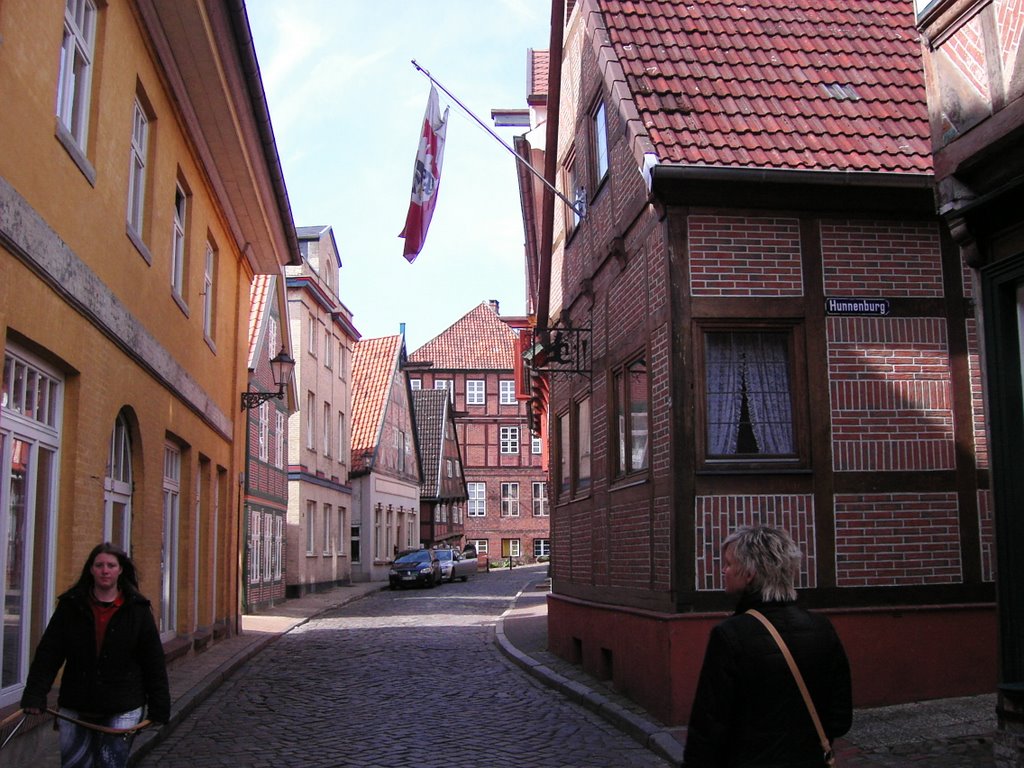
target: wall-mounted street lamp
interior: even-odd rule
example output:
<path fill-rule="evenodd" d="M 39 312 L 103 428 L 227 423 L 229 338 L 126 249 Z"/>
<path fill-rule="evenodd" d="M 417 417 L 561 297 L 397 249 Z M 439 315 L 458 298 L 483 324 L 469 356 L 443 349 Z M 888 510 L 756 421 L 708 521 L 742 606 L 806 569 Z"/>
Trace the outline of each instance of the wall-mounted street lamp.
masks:
<path fill-rule="evenodd" d="M 285 386 L 293 371 L 295 364 L 295 360 L 289 356 L 283 346 L 279 353 L 270 360 L 270 364 L 274 381 L 278 388 L 277 392 L 268 392 L 248 391 L 241 393 L 241 410 L 252 409 L 275 397 L 279 399 L 283 398 Z"/>

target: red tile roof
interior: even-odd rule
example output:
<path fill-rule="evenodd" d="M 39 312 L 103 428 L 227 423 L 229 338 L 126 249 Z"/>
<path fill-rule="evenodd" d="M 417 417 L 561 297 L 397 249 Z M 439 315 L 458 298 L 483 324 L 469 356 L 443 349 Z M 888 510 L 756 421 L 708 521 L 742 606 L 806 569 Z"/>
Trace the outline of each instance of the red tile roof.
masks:
<path fill-rule="evenodd" d="M 635 154 L 654 150 L 661 163 L 793 170 L 928 173 L 932 171 L 930 137 L 919 39 L 911 0 L 664 0 L 585 0 L 581 6 L 610 91 L 623 95 L 623 80 L 634 105 L 620 104 L 633 132 Z"/>
<path fill-rule="evenodd" d="M 431 363 L 433 368 L 439 370 L 513 370 L 516 351 L 516 332 L 503 322 L 489 302 L 483 302 L 443 332 L 411 354 L 409 358 L 410 362 Z"/>
<path fill-rule="evenodd" d="M 250 287 L 250 306 L 248 336 L 248 350 L 247 365 L 251 368 L 253 367 L 264 314 L 267 310 L 268 299 L 273 285 L 273 277 L 269 275 L 256 274 Z"/>
<path fill-rule="evenodd" d="M 352 428 L 350 473 L 355 473 L 372 469 L 392 384 L 399 366 L 399 359 L 403 344 L 403 335 L 358 340 L 354 348 L 351 379 Z"/>

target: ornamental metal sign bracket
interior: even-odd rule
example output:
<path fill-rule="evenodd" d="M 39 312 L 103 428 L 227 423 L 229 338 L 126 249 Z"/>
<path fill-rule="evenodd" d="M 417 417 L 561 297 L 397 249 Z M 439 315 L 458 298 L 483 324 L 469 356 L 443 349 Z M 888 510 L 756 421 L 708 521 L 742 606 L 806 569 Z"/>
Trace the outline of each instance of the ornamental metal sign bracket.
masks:
<path fill-rule="evenodd" d="M 535 328 L 532 332 L 531 348 L 523 355 L 527 365 L 535 371 L 551 374 L 591 374 L 592 338 L 591 329 L 563 327 L 556 326 L 547 331 L 547 345 L 543 343 Z"/>

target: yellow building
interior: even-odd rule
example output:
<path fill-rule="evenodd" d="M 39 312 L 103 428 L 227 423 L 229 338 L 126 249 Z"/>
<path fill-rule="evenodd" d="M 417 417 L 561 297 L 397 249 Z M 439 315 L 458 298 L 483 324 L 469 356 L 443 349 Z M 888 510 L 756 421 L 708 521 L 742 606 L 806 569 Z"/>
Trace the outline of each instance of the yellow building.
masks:
<path fill-rule="evenodd" d="M 128 548 L 140 570 L 142 591 L 151 599 L 170 659 L 236 631 L 239 614 L 239 517 L 245 422 L 239 394 L 247 388 L 247 335 L 250 285 L 254 274 L 281 274 L 284 265 L 302 263 L 243 4 L 204 0 L 3 0 L 0 9 L 0 329 L 4 360 L 0 412 L 0 594 L 5 610 L 0 649 L 0 718 L 17 707 L 33 649 L 60 593 L 76 579 L 91 547 L 106 539 Z"/>

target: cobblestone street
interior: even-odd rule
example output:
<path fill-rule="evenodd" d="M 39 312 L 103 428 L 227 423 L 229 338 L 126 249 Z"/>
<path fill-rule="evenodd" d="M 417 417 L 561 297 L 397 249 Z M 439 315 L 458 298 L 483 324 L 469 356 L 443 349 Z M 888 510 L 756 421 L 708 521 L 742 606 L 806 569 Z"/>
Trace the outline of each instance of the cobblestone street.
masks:
<path fill-rule="evenodd" d="M 439 766 L 451 764 L 537 766 L 665 766 L 669 764 L 599 717 L 540 684 L 505 659 L 491 641 L 495 621 L 522 587 L 537 576 L 536 568 L 485 573 L 464 583 L 445 584 L 435 589 L 379 592 L 312 620 L 285 635 L 239 670 L 145 757 L 139 765 L 200 768 L 219 766 Z"/>

